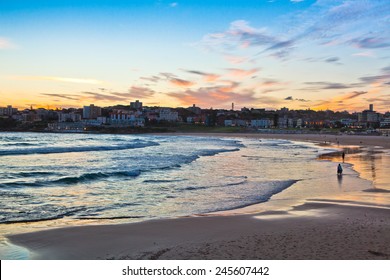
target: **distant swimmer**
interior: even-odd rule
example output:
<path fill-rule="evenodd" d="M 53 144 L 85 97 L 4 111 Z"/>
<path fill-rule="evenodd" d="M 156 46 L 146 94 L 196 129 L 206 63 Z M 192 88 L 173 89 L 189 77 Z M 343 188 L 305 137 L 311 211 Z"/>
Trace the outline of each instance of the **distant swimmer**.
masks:
<path fill-rule="evenodd" d="M 338 164 L 337 171 L 337 175 L 340 175 L 338 176 L 342 175 L 343 169 L 341 165 L 342 164 Z"/>

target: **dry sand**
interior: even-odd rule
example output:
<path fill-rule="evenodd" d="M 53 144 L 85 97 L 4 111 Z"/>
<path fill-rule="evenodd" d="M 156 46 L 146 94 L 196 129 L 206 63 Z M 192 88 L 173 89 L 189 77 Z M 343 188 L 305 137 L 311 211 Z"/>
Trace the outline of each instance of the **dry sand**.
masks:
<path fill-rule="evenodd" d="M 390 194 L 385 189 L 363 194 L 371 196 L 371 203 L 337 199 L 313 199 L 299 206 L 293 207 L 288 211 L 278 211 L 241 215 L 225 215 L 180 218 L 163 220 L 155 220 L 131 224 L 72 227 L 9 236 L 10 242 L 31 249 L 31 258 L 42 259 L 390 259 Z M 327 141 L 348 145 L 371 145 L 389 148 L 389 139 L 385 137 L 378 137 L 337 136 L 337 140 L 330 138 L 335 136 L 326 135 Z M 323 142 L 324 135 L 302 135 L 226 134 L 230 137 L 241 137 L 278 138 L 305 141 L 314 141 Z"/>

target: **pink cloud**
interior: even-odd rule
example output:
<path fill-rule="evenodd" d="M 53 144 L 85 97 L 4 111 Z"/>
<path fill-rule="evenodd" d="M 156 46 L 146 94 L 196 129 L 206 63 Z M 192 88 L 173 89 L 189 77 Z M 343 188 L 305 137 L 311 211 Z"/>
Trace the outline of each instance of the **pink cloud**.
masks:
<path fill-rule="evenodd" d="M 189 87 L 194 85 L 195 83 L 190 81 L 176 78 L 171 78 L 170 80 L 171 84 L 176 85 L 174 86 L 185 87 Z"/>
<path fill-rule="evenodd" d="M 247 59 L 246 57 L 245 57 L 229 55 L 224 56 L 224 58 L 229 62 L 233 64 L 240 64 L 248 60 Z"/>
<path fill-rule="evenodd" d="M 233 90 L 235 90 L 237 86 L 237 83 L 233 83 L 229 86 L 202 87 L 196 90 L 188 90 L 180 92 L 166 94 L 179 100 L 179 102 L 185 106 L 189 106 L 192 104 L 197 104 L 202 107 L 208 107 L 212 106 L 218 108 L 225 108 L 230 107 L 232 102 L 240 104 L 247 104 L 245 105 L 256 103 L 257 98 L 253 95 L 256 94 L 252 91 L 248 91 L 244 93 L 239 93 Z"/>
<path fill-rule="evenodd" d="M 245 78 L 254 74 L 258 72 L 259 70 L 258 68 L 254 68 L 249 70 L 240 69 L 236 68 L 229 68 L 228 71 L 228 75 L 233 77 L 240 78 Z"/>

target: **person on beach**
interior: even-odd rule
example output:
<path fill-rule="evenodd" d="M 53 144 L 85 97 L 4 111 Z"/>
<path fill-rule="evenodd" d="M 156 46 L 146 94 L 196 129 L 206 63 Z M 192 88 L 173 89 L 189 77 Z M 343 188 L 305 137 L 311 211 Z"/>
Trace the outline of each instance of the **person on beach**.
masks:
<path fill-rule="evenodd" d="M 344 163 L 345 156 L 345 152 L 342 153 L 342 159 Z"/>
<path fill-rule="evenodd" d="M 337 175 L 340 175 L 338 176 L 342 175 L 343 170 L 341 164 L 338 164 L 337 173 Z"/>

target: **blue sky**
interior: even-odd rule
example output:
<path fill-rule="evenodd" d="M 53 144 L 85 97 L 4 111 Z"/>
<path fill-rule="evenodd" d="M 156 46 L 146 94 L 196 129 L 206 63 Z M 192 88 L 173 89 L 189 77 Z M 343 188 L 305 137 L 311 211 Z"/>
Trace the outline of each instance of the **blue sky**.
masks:
<path fill-rule="evenodd" d="M 137 98 L 149 105 L 189 107 L 194 103 L 202 107 L 230 108 L 233 101 L 237 108 L 248 107 L 276 109 L 284 106 L 297 109 L 309 108 L 357 111 L 364 109 L 372 102 L 378 111 L 389 111 L 390 55 L 390 0 L 361 0 L 351 1 L 317 0 L 195 1 L 166 1 L 162 0 L 132 1 L 35 1 L 1 0 L 0 5 L 0 86 L 1 106 L 11 104 L 22 108 L 28 105 L 56 107 L 69 107 L 92 103 L 103 106 L 127 103 Z"/>

